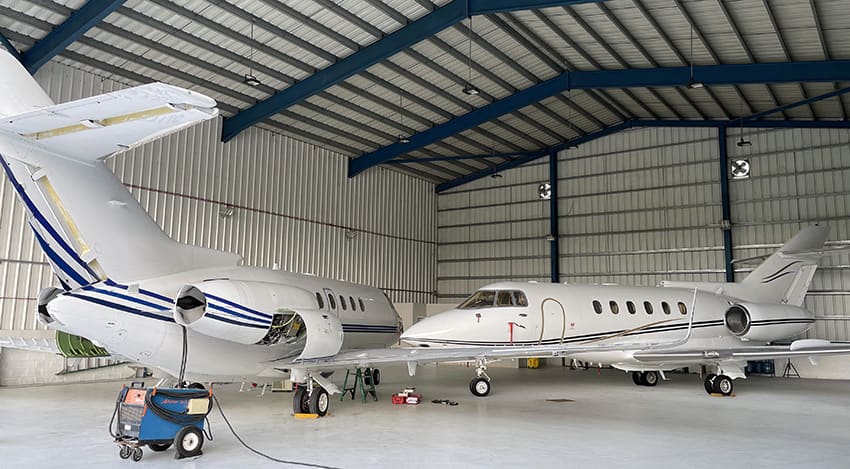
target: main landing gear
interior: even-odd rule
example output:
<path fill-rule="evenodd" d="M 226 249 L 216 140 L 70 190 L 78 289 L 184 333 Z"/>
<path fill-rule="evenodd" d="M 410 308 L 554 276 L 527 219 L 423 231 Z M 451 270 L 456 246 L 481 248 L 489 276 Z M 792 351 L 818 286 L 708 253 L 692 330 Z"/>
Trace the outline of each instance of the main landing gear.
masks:
<path fill-rule="evenodd" d="M 647 386 L 652 387 L 657 385 L 659 381 L 660 377 L 658 371 L 633 371 L 632 376 L 633 382 L 637 385 Z"/>
<path fill-rule="evenodd" d="M 320 386 L 314 385 L 310 384 L 298 385 L 293 398 L 293 412 L 297 414 L 302 413 L 316 414 L 321 417 L 326 415 L 329 409 L 330 399 L 327 391 Z"/>
<path fill-rule="evenodd" d="M 721 394 L 724 396 L 730 396 L 733 391 L 733 380 L 727 375 L 707 374 L 704 380 L 704 385 L 705 389 L 708 394 Z"/>
<path fill-rule="evenodd" d="M 471 380 L 469 384 L 469 388 L 472 394 L 477 397 L 484 397 L 488 395 L 490 391 L 490 378 L 486 373 L 486 361 L 479 359 L 476 363 L 476 371 L 477 377 Z"/>

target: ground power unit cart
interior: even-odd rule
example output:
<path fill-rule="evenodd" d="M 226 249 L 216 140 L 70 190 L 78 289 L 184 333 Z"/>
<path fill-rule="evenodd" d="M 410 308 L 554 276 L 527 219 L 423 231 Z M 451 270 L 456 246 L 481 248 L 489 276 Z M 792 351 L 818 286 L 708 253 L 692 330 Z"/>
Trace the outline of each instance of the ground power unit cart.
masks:
<path fill-rule="evenodd" d="M 143 457 L 142 446 L 146 445 L 155 452 L 165 451 L 174 445 L 177 452 L 177 458 L 191 457 L 200 455 L 204 440 L 204 421 L 212 407 L 212 392 L 203 389 L 163 388 L 146 388 L 142 386 L 123 387 L 118 396 L 110 430 L 115 442 L 120 447 L 119 456 L 123 459 L 131 458 L 138 463 Z"/>

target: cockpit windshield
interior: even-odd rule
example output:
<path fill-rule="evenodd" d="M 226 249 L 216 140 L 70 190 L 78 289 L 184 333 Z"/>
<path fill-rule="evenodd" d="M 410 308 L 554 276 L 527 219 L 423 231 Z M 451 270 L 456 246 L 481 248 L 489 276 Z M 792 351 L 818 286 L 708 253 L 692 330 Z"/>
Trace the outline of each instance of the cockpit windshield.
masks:
<path fill-rule="evenodd" d="M 479 290 L 474 293 L 459 305 L 457 309 L 473 309 L 491 307 L 495 306 L 500 307 L 523 306 L 528 306 L 527 298 L 523 291 L 500 290 L 496 291 L 492 290 Z"/>

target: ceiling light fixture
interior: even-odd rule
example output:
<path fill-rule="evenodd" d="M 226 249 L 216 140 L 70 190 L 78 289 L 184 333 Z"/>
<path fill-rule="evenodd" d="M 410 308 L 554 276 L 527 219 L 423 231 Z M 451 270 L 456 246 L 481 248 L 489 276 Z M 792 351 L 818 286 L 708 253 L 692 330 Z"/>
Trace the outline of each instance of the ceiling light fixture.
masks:
<path fill-rule="evenodd" d="M 469 96 L 476 96 L 480 94 L 480 90 L 472 84 L 472 71 L 471 60 L 472 48 L 473 20 L 471 16 L 469 18 L 468 50 L 467 62 L 468 70 L 468 75 L 467 80 L 462 90 L 463 93 Z"/>
<path fill-rule="evenodd" d="M 252 71 L 254 48 L 253 50 L 254 36 L 254 21 L 251 22 L 250 35 L 251 41 L 250 45 L 249 66 L 249 71 L 243 78 L 243 83 L 253 87 L 257 87 L 261 84 L 260 80 L 255 76 L 253 74 L 253 69 Z"/>
<path fill-rule="evenodd" d="M 404 128 L 403 117 L 404 117 L 403 112 L 404 108 L 403 107 L 403 96 L 399 94 L 399 107 L 400 127 Z M 402 144 L 406 144 L 410 143 L 410 139 L 404 133 L 400 133 L 397 139 L 398 143 Z"/>
<path fill-rule="evenodd" d="M 695 80 L 694 75 L 694 29 L 691 25 L 690 36 L 690 55 L 689 59 L 690 65 L 690 77 L 687 86 L 690 89 L 700 89 L 704 87 L 704 84 Z"/>

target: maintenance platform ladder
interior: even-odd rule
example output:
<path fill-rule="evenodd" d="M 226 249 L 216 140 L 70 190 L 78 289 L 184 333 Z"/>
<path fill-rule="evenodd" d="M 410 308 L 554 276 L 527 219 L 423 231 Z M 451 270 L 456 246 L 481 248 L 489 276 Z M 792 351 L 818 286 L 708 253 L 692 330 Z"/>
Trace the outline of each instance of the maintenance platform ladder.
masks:
<path fill-rule="evenodd" d="M 340 401 L 343 401 L 347 393 L 351 392 L 351 399 L 354 400 L 358 387 L 360 392 L 362 402 L 365 403 L 367 393 L 372 396 L 374 401 L 378 401 L 374 380 L 374 377 L 372 368 L 356 368 L 353 374 L 353 383 L 351 387 L 348 387 L 349 378 L 352 374 L 350 369 L 347 369 Z"/>

